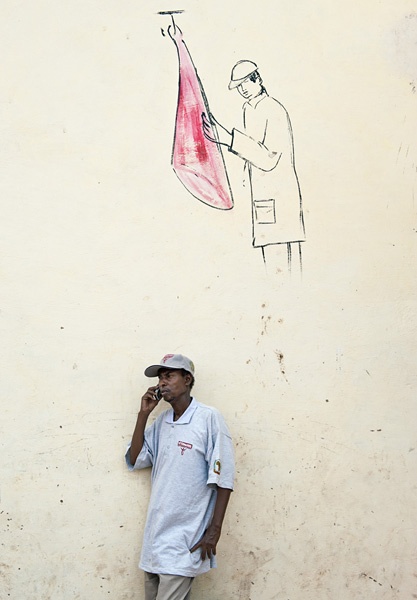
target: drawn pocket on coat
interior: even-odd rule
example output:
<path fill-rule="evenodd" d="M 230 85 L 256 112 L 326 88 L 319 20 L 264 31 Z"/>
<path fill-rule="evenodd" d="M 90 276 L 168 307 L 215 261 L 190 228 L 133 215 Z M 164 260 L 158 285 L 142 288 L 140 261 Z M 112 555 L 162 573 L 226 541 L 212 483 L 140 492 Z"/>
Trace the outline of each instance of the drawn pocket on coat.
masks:
<path fill-rule="evenodd" d="M 259 224 L 276 224 L 275 203 L 275 199 L 269 199 L 265 200 L 254 200 L 255 217 L 255 221 Z"/>

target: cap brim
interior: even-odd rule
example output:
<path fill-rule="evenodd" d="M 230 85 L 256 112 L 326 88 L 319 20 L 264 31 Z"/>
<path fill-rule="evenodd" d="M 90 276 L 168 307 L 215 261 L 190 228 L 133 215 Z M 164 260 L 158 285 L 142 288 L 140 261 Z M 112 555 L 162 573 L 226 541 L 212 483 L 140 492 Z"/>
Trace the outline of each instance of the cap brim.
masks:
<path fill-rule="evenodd" d="M 152 365 L 146 368 L 144 372 L 145 376 L 150 377 L 157 377 L 159 370 L 164 366 L 160 364 L 155 364 L 157 365 Z"/>
<path fill-rule="evenodd" d="M 254 69 L 254 70 L 249 73 L 244 77 L 240 79 L 236 80 L 231 80 L 228 87 L 230 89 L 229 90 L 237 88 L 238 86 L 248 79 L 249 79 L 250 76 L 257 71 L 257 68 Z"/>
<path fill-rule="evenodd" d="M 228 86 L 228 89 L 231 90 L 237 88 L 246 78 L 245 79 L 237 80 L 231 80 Z"/>

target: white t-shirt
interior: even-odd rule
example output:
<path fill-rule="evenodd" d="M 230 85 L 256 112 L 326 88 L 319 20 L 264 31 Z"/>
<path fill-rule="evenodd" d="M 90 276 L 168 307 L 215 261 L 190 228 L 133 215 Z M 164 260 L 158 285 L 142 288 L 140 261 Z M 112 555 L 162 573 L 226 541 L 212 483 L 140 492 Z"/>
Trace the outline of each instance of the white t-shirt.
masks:
<path fill-rule="evenodd" d="M 190 549 L 199 541 L 210 523 L 216 500 L 216 485 L 223 488 L 233 489 L 234 471 L 233 445 L 229 431 L 221 414 L 214 408 L 199 403 L 193 398 L 188 408 L 177 421 L 173 421 L 174 411 L 170 409 L 161 414 L 145 431 L 145 442 L 134 466 L 130 465 L 130 445 L 126 454 L 126 463 L 130 470 L 152 467 L 152 488 L 139 567 L 149 573 L 180 575 L 192 578 L 216 566 L 215 558 L 202 561 L 200 548 L 191 554 Z"/>

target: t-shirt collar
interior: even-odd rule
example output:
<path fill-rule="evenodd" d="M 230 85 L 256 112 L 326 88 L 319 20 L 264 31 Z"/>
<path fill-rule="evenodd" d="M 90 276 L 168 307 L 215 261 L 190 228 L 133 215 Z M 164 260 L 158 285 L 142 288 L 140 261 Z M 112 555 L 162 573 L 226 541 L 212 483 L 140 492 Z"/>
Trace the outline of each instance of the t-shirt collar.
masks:
<path fill-rule="evenodd" d="M 168 410 L 165 421 L 171 424 L 186 424 L 190 423 L 192 417 L 199 403 L 193 398 L 192 398 L 190 403 L 186 410 L 177 421 L 174 421 L 174 410 Z"/>

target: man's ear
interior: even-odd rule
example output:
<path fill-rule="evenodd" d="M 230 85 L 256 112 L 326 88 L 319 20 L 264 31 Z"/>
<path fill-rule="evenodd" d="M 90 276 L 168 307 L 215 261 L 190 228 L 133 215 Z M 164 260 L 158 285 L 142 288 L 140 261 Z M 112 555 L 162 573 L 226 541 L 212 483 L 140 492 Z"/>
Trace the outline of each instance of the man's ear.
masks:
<path fill-rule="evenodd" d="M 191 375 L 188 373 L 186 373 L 184 377 L 185 381 L 187 385 L 191 385 L 192 379 Z"/>

